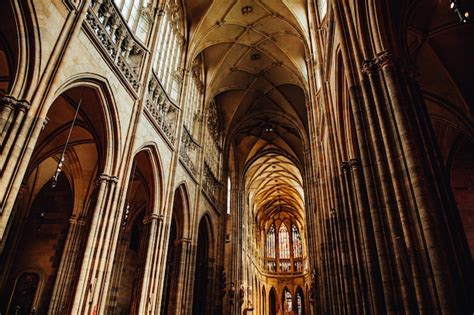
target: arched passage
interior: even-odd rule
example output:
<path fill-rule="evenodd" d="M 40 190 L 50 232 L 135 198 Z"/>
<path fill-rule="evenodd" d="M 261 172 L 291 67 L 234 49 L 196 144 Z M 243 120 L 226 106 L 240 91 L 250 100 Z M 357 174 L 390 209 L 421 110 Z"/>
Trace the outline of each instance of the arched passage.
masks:
<path fill-rule="evenodd" d="M 275 288 L 272 287 L 269 294 L 269 302 L 268 300 L 269 306 L 269 314 L 272 315 L 276 315 L 278 311 L 277 300 L 277 296 Z"/>
<path fill-rule="evenodd" d="M 187 242 L 184 242 L 185 233 L 188 233 L 185 231 L 187 224 L 187 216 L 186 216 L 188 207 L 186 190 L 184 185 L 182 185 L 175 190 L 172 212 L 172 217 L 170 225 L 170 233 L 168 243 L 168 249 L 166 259 L 166 263 L 164 287 L 163 291 L 161 307 L 161 314 L 174 314 L 179 311 L 179 307 L 178 303 L 182 300 L 181 296 L 182 292 L 182 281 L 181 281 L 184 271 L 181 269 L 183 257 L 187 250 L 186 251 Z"/>
<path fill-rule="evenodd" d="M 76 271 L 80 266 L 91 219 L 96 201 L 96 188 L 95 181 L 103 168 L 106 151 L 105 125 L 102 111 L 104 106 L 99 89 L 82 86 L 77 86 L 60 94 L 51 105 L 47 114 L 48 120 L 38 138 L 10 219 L 10 228 L 7 238 L 8 245 L 0 262 L 1 270 L 1 311 L 5 311 L 12 296 L 11 293 L 18 274 L 35 270 L 40 276 L 38 290 L 31 306 L 38 313 L 56 310 L 68 310 L 71 306 L 72 294 L 79 276 Z M 27 228 L 32 224 L 44 227 L 33 229 Z M 39 255 L 34 259 L 23 259 Z"/>
<path fill-rule="evenodd" d="M 298 287 L 295 293 L 294 308 L 295 315 L 302 315 L 306 314 L 305 309 L 305 301 L 303 291 L 301 287 Z"/>
<path fill-rule="evenodd" d="M 137 154 L 132 163 L 132 167 L 126 199 L 124 214 L 122 218 L 121 227 L 113 272 L 113 287 L 116 288 L 110 295 L 110 311 L 115 314 L 134 314 L 138 313 L 147 251 L 149 238 L 149 220 L 146 220 L 153 211 L 154 205 L 158 202 L 155 200 L 156 192 L 156 171 L 151 161 L 147 150 L 142 150 Z"/>
<path fill-rule="evenodd" d="M 34 199 L 28 213 L 25 218 L 25 222 L 19 238 L 18 249 L 15 253 L 4 290 L 10 294 L 1 299 L 7 303 L 6 314 L 20 313 L 25 314 L 36 310 L 41 313 L 45 312 L 50 301 L 68 230 L 68 222 L 73 210 L 73 195 L 69 181 L 66 177 L 62 176 L 54 189 L 51 185 L 53 180 L 48 181 L 40 190 Z M 34 273 L 39 276 L 36 281 L 29 280 L 21 281 L 24 273 Z"/>
<path fill-rule="evenodd" d="M 193 303 L 192 314 L 194 315 L 207 314 L 210 309 L 211 297 L 211 292 L 212 286 L 210 282 L 210 273 L 211 269 L 210 262 L 210 252 L 212 241 L 211 236 L 211 232 L 207 216 L 204 216 L 199 223 L 198 234 L 198 239 L 196 253 L 196 257 L 193 292 Z"/>
<path fill-rule="evenodd" d="M 0 96 L 7 95 L 11 95 L 16 98 L 22 98 L 23 88 L 27 88 L 32 82 L 33 78 L 32 76 L 36 69 L 36 55 L 37 43 L 35 40 L 36 31 L 35 26 L 35 13 L 31 3 L 16 1 L 2 1 L 0 4 L 0 18 L 3 21 L 0 26 Z"/>

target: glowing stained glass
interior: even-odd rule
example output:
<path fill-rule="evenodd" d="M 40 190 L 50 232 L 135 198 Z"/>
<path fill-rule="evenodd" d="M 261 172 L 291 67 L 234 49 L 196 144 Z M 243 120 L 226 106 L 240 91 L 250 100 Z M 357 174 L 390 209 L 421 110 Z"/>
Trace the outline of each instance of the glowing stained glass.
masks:
<path fill-rule="evenodd" d="M 292 312 L 293 310 L 292 296 L 290 292 L 286 289 L 285 288 L 284 295 L 284 308 L 285 314 L 289 312 Z"/>
<path fill-rule="evenodd" d="M 300 234 L 298 229 L 295 224 L 292 224 L 292 229 L 293 245 L 294 257 L 297 258 L 301 258 L 302 256 L 302 242 Z"/>
<path fill-rule="evenodd" d="M 281 224 L 279 231 L 279 255 L 280 259 L 289 259 L 290 257 L 290 244 L 289 233 L 287 228 L 285 224 Z"/>
<path fill-rule="evenodd" d="M 297 310 L 296 314 L 299 315 L 303 315 L 303 298 L 301 293 L 298 289 L 298 292 L 296 294 L 296 304 Z"/>
<path fill-rule="evenodd" d="M 269 229 L 267 233 L 267 240 L 266 238 L 267 244 L 267 257 L 270 258 L 275 258 L 276 256 L 275 243 L 275 227 L 273 224 Z"/>

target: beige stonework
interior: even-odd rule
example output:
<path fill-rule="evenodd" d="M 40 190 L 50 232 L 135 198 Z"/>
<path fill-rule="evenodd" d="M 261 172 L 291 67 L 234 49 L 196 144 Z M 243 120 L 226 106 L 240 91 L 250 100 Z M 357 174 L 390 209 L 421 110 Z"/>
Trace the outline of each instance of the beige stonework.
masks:
<path fill-rule="evenodd" d="M 312 314 L 472 313 L 474 230 L 474 118 L 472 21 L 463 14 L 474 9 L 468 1 L 452 1 L 453 7 L 438 1 L 266 0 L 204 1 L 152 0 L 6 0 L 0 2 L 0 314 Z"/>

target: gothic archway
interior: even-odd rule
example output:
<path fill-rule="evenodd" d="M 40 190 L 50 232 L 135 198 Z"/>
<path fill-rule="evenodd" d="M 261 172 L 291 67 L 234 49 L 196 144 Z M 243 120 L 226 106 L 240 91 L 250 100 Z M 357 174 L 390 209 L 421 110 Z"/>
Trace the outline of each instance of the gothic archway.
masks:
<path fill-rule="evenodd" d="M 305 301 L 303 292 L 302 288 L 298 286 L 294 296 L 294 305 L 295 315 L 302 315 L 306 314 L 305 309 Z"/>
<path fill-rule="evenodd" d="M 269 294 L 269 314 L 272 315 L 277 315 L 278 310 L 277 301 L 277 297 L 275 288 L 272 287 Z"/>
<path fill-rule="evenodd" d="M 47 181 L 34 198 L 19 235 L 18 246 L 9 269 L 9 276 L 3 291 L 8 294 L 3 296 L 2 300 L 8 303 L 5 313 L 10 314 L 29 314 L 33 312 L 45 314 L 53 292 L 53 288 L 57 277 L 58 268 L 61 260 L 69 226 L 68 222 L 73 210 L 73 194 L 67 177 L 61 176 L 56 186 L 52 188 L 52 180 Z M 33 271 L 43 276 L 32 283 L 31 281 L 24 281 L 20 285 L 21 275 Z M 31 294 L 24 296 L 23 291 L 31 291 Z M 19 287 L 23 287 L 22 291 Z"/>
<path fill-rule="evenodd" d="M 196 257 L 193 292 L 193 306 L 192 313 L 193 315 L 208 314 L 210 307 L 210 298 L 211 296 L 210 291 L 212 287 L 209 279 L 211 266 L 210 265 L 210 246 L 211 242 L 210 235 L 210 229 L 207 217 L 205 215 L 199 223 L 198 234 L 198 239 L 196 253 Z"/>
<path fill-rule="evenodd" d="M 187 216 L 187 211 L 188 207 L 186 190 L 184 184 L 179 187 L 175 190 L 172 212 L 172 217 L 170 225 L 170 232 L 167 249 L 165 276 L 161 307 L 161 314 L 176 314 L 180 312 L 180 303 L 184 302 L 182 293 L 182 283 L 183 270 L 181 270 L 181 262 L 187 250 L 188 243 L 185 239 Z"/>
<path fill-rule="evenodd" d="M 115 260 L 112 280 L 113 287 L 117 289 L 110 293 L 110 311 L 115 314 L 138 314 L 141 300 L 144 272 L 148 249 L 150 216 L 157 201 L 155 199 L 155 192 L 156 188 L 154 167 L 149 154 L 148 150 L 141 150 L 133 160 L 125 206 L 121 223 L 121 227 Z"/>
<path fill-rule="evenodd" d="M 37 313 L 42 313 L 67 310 L 71 307 L 72 295 L 80 274 L 74 271 L 80 268 L 84 248 L 89 229 L 90 219 L 95 209 L 97 193 L 96 180 L 104 167 L 104 158 L 107 151 L 106 144 L 114 141 L 106 135 L 103 111 L 104 104 L 100 89 L 82 85 L 78 82 L 75 87 L 67 89 L 56 98 L 49 108 L 45 125 L 38 138 L 10 219 L 7 240 L 8 245 L 4 250 L 0 263 L 0 289 L 6 296 L 11 290 L 14 280 L 10 276 L 15 268 L 19 270 L 27 266 L 22 263 L 18 251 L 26 255 L 32 255 L 36 243 L 41 242 L 47 235 L 39 235 L 33 239 L 27 237 L 28 241 L 21 241 L 25 236 L 31 215 L 36 211 L 34 202 L 39 202 L 43 212 L 42 219 L 46 223 L 52 220 L 57 235 L 51 237 L 51 250 L 46 250 L 41 258 L 28 262 L 36 265 L 28 267 L 39 272 L 48 285 L 43 285 L 40 280 L 39 290 L 41 298 L 36 300 L 33 305 Z M 65 190 L 70 191 L 70 208 L 49 205 Z M 30 243 L 32 252 L 24 249 Z M 48 190 L 51 196 L 43 199 Z M 56 219 L 59 209 L 62 217 Z M 1 301 L 8 301 L 7 297 L 2 297 Z M 2 303 L 2 311 L 8 306 Z M 49 254 L 50 262 L 44 261 Z"/>

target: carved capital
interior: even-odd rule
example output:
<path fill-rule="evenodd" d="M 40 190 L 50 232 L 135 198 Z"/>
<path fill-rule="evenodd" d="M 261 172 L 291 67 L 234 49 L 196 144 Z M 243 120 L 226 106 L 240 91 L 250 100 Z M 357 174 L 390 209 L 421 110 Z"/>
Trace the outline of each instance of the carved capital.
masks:
<path fill-rule="evenodd" d="M 351 169 L 359 169 L 361 164 L 361 163 L 360 159 L 356 158 L 349 160 L 349 165 Z"/>
<path fill-rule="evenodd" d="M 366 75 L 371 75 L 376 72 L 377 67 L 376 62 L 373 61 L 375 60 L 365 60 L 362 65 L 362 73 Z"/>
<path fill-rule="evenodd" d="M 350 163 L 349 161 L 345 161 L 341 163 L 341 169 L 343 172 L 347 172 L 350 168 Z"/>
<path fill-rule="evenodd" d="M 103 182 L 111 182 L 116 183 L 118 182 L 118 178 L 117 176 L 109 175 L 103 173 L 99 175 L 96 180 L 96 185 L 100 185 Z"/>
<path fill-rule="evenodd" d="M 8 95 L 3 95 L 5 96 L 0 97 L 0 108 L 8 108 L 11 110 L 15 109 L 24 112 L 28 111 L 30 107 L 31 106 L 29 102 L 25 100 L 17 100 L 17 99 L 13 97 Z"/>
<path fill-rule="evenodd" d="M 378 66 L 381 69 L 388 66 L 393 66 L 395 63 L 395 59 L 392 54 L 388 51 L 384 51 L 378 54 L 377 53 L 376 59 L 375 59 Z"/>
<path fill-rule="evenodd" d="M 85 226 L 87 222 L 87 219 L 83 217 L 78 218 L 76 215 L 72 215 L 69 220 L 70 224 L 72 225 Z"/>
<path fill-rule="evenodd" d="M 164 216 L 160 214 L 157 214 L 153 213 L 149 215 L 148 215 L 144 218 L 143 223 L 144 224 L 146 225 L 151 223 L 156 220 L 157 221 L 162 222 L 164 218 Z"/>

